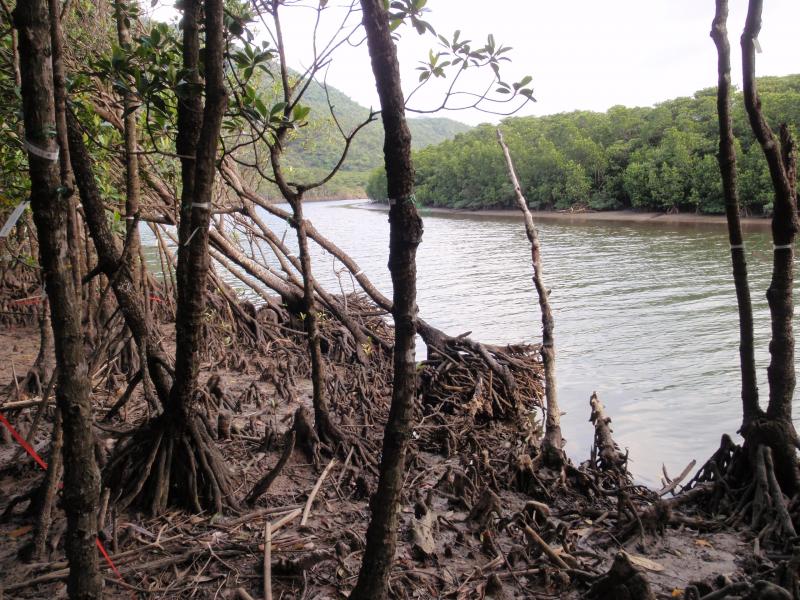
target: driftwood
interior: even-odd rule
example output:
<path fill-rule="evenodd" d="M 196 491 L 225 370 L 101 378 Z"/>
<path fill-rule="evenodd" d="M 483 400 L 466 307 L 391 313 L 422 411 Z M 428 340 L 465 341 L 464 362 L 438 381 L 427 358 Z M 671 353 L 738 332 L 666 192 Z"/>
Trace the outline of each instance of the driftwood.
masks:
<path fill-rule="evenodd" d="M 265 524 L 264 546 L 263 565 L 263 580 L 264 596 L 265 600 L 272 600 L 271 562 L 272 534 L 272 529 L 271 524 L 268 520 Z"/>
<path fill-rule="evenodd" d="M 611 420 L 605 413 L 604 406 L 594 391 L 589 401 L 591 408 L 590 420 L 593 424 L 595 429 L 594 438 L 594 444 L 592 450 L 592 462 L 600 469 L 606 471 L 614 471 L 620 473 L 627 473 L 627 455 L 622 453 L 613 438 L 610 426 Z"/>
<path fill-rule="evenodd" d="M 319 477 L 317 481 L 309 494 L 309 495 L 304 508 L 300 525 L 301 527 L 305 526 L 309 517 L 313 503 L 321 487 L 330 471 L 336 463 L 335 457 L 330 461 Z"/>
<path fill-rule="evenodd" d="M 556 354 L 554 336 L 554 320 L 549 301 L 549 292 L 543 278 L 540 242 L 536 228 L 525 198 L 522 193 L 509 150 L 505 143 L 499 127 L 496 132 L 507 165 L 509 176 L 514 187 L 516 202 L 524 217 L 526 234 L 530 244 L 533 273 L 533 282 L 537 293 L 542 323 L 542 343 L 540 349 L 544 371 L 546 406 L 545 434 L 542 447 L 544 460 L 547 465 L 562 468 L 566 461 L 560 424 L 560 410 L 557 397 L 556 368 Z"/>
<path fill-rule="evenodd" d="M 568 569 L 569 565 L 564 560 L 561 556 L 559 556 L 541 536 L 529 526 L 525 525 L 523 529 L 529 540 L 537 547 L 557 566 L 563 569 Z"/>

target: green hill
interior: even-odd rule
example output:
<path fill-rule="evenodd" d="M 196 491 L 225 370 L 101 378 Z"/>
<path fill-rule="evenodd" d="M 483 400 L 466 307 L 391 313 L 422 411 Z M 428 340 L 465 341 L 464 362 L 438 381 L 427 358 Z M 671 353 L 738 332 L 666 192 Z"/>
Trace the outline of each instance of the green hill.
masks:
<path fill-rule="evenodd" d="M 703 213 L 722 213 L 724 206 L 717 160 L 718 136 L 715 87 L 696 92 L 692 97 L 675 98 L 652 107 L 614 107 L 603 113 L 580 111 L 537 117 L 515 117 L 504 120 L 501 126 L 515 162 L 523 192 L 532 208 L 553 209 L 586 208 L 598 210 L 629 208 L 656 211 L 687 211 Z M 414 158 L 417 177 L 417 198 L 422 204 L 459 208 L 513 207 L 514 197 L 493 125 L 482 125 L 454 139 L 416 152 Z M 755 214 L 769 213 L 773 203 L 768 171 L 760 146 L 753 139 L 740 92 L 731 99 L 738 157 L 740 202 L 745 211 Z M 774 131 L 785 121 L 796 138 L 800 128 L 800 74 L 781 77 L 762 77 L 758 81 L 764 114 Z M 371 176 L 367 192 L 372 199 L 385 199 L 386 192 L 385 173 L 379 168 Z"/>
<path fill-rule="evenodd" d="M 312 82 L 303 97 L 301 104 L 310 107 L 309 123 L 298 131 L 287 148 L 285 162 L 292 170 L 292 180 L 311 181 L 324 176 L 338 161 L 344 146 L 344 141 L 336 126 L 328 105 L 329 98 L 337 119 L 345 132 L 349 132 L 369 116 L 369 108 L 359 104 L 335 88 L 329 86 L 327 96 L 321 84 Z M 328 184 L 310 193 L 311 197 L 337 198 L 342 197 L 364 197 L 369 173 L 383 163 L 383 130 L 379 115 L 376 120 L 362 129 L 354 140 L 341 170 Z M 442 118 L 413 118 L 408 120 L 412 135 L 412 144 L 415 149 L 421 149 L 442 142 L 470 129 L 467 125 L 450 119 Z"/>

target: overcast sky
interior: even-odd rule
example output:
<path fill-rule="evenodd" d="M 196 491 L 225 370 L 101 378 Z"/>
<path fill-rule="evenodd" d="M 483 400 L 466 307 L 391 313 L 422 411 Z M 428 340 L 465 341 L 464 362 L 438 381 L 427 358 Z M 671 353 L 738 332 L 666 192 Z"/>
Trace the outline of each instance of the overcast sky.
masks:
<path fill-rule="evenodd" d="M 488 33 L 493 33 L 497 41 L 513 48 L 507 80 L 517 80 L 531 74 L 536 102 L 521 113 L 541 115 L 580 109 L 603 111 L 613 105 L 649 105 L 716 85 L 716 50 L 709 36 L 715 1 L 711 0 L 468 0 L 428 0 L 428 20 L 448 39 L 457 28 L 466 37 L 482 44 Z M 763 28 L 759 39 L 763 52 L 757 56 L 757 75 L 782 75 L 800 72 L 800 51 L 796 29 L 800 26 L 800 0 L 764 0 Z M 328 81 L 365 106 L 378 106 L 377 96 L 365 46 L 342 48 L 329 68 Z M 313 11 L 287 8 L 284 12 L 290 60 L 297 68 L 309 62 Z M 399 43 L 402 76 L 407 90 L 413 89 L 418 77 L 415 67 L 437 43 L 429 36 L 419 36 L 411 28 L 402 28 Z M 734 84 L 741 81 L 739 39 L 746 11 L 747 0 L 731 0 L 730 30 Z M 441 100 L 441 90 L 434 86 L 417 94 L 410 105 L 417 108 L 436 106 Z M 473 112 L 451 112 L 446 115 L 472 124 L 497 118 Z M 336 6 L 346 3 L 342 0 L 330 0 L 327 16 L 336 17 Z"/>

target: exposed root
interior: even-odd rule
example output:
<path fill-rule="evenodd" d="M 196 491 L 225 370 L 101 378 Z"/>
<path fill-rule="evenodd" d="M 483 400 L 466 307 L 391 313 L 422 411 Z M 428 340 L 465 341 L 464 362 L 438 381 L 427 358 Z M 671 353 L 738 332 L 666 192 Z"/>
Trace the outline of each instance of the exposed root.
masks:
<path fill-rule="evenodd" d="M 252 506 L 257 501 L 259 497 L 266 493 L 280 473 L 290 457 L 295 447 L 296 429 L 293 427 L 286 435 L 284 449 L 277 463 L 253 488 L 246 498 L 245 503 Z"/>
<path fill-rule="evenodd" d="M 467 520 L 476 523 L 479 529 L 484 529 L 494 513 L 500 518 L 502 515 L 502 504 L 500 498 L 490 489 L 484 488 L 475 504 L 467 517 Z"/>
<path fill-rule="evenodd" d="M 296 443 L 306 454 L 309 460 L 313 462 L 315 466 L 319 466 L 321 461 L 320 456 L 320 440 L 316 430 L 310 423 L 308 412 L 305 407 L 301 406 L 295 410 L 293 429 L 296 435 Z"/>
<path fill-rule="evenodd" d="M 587 597 L 597 600 L 615 600 L 620 599 L 655 600 L 655 597 L 644 574 L 633 565 L 628 554 L 620 551 L 616 556 L 609 572 L 592 585 Z"/>
<path fill-rule="evenodd" d="M 489 347 L 459 338 L 454 338 L 439 346 L 429 346 L 429 358 L 424 362 L 420 375 L 420 391 L 423 407 L 435 409 L 441 406 L 442 412 L 451 415 L 463 412 L 473 418 L 511 418 L 537 407 L 542 408 L 541 364 L 538 359 L 538 349 L 533 346 L 523 346 Z"/>
<path fill-rule="evenodd" d="M 723 435 L 720 447 L 684 489 L 694 496 L 693 500 L 703 510 L 713 515 L 725 515 L 728 525 L 747 524 L 757 536 L 761 547 L 771 544 L 781 546 L 796 539 L 798 522 L 800 522 L 800 507 L 790 501 L 782 491 L 774 462 L 772 449 L 767 444 L 758 444 L 750 448 L 749 452 L 734 443 L 729 436 Z"/>
<path fill-rule="evenodd" d="M 105 485 L 112 490 L 112 498 L 120 510 L 133 505 L 155 514 L 161 514 L 170 506 L 178 506 L 197 512 L 205 510 L 220 512 L 227 507 L 236 508 L 229 471 L 205 422 L 194 413 L 183 419 L 169 418 L 167 412 L 151 420 L 137 431 L 127 444 L 123 445 L 111 460 L 105 471 Z"/>

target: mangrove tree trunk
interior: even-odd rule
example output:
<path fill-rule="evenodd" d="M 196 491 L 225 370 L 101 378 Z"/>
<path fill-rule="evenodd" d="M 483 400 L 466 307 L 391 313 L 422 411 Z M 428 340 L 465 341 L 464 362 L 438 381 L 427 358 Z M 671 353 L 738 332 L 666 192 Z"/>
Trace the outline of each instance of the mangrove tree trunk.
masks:
<path fill-rule="evenodd" d="M 71 274 L 69 247 L 67 242 L 68 200 L 64 196 L 58 160 L 59 148 L 54 139 L 56 114 L 53 91 L 54 85 L 51 55 L 50 25 L 46 0 L 31 0 L 17 3 L 14 16 L 19 35 L 19 46 L 24 125 L 31 183 L 31 204 L 38 235 L 39 255 L 50 308 L 58 375 L 56 398 L 63 417 L 64 508 L 67 516 L 66 552 L 70 567 L 68 590 L 71 599 L 101 599 L 101 583 L 95 545 L 99 491 L 99 474 L 95 461 L 89 379 L 83 344 L 80 303 Z"/>
<path fill-rule="evenodd" d="M 381 114 L 385 132 L 384 154 L 390 204 L 389 218 L 390 230 L 389 266 L 393 287 L 392 312 L 395 330 L 393 361 L 393 387 L 390 411 L 384 434 L 378 487 L 370 502 L 371 514 L 363 560 L 357 584 L 350 597 L 357 600 L 383 600 L 387 594 L 389 576 L 397 540 L 398 517 L 416 387 L 415 341 L 417 312 L 416 297 L 416 252 L 423 235 L 423 227 L 414 202 L 414 172 L 411 157 L 411 136 L 406 120 L 396 47 L 392 39 L 388 15 L 382 0 L 361 0 L 363 19 L 374 76 L 382 110 Z"/>

